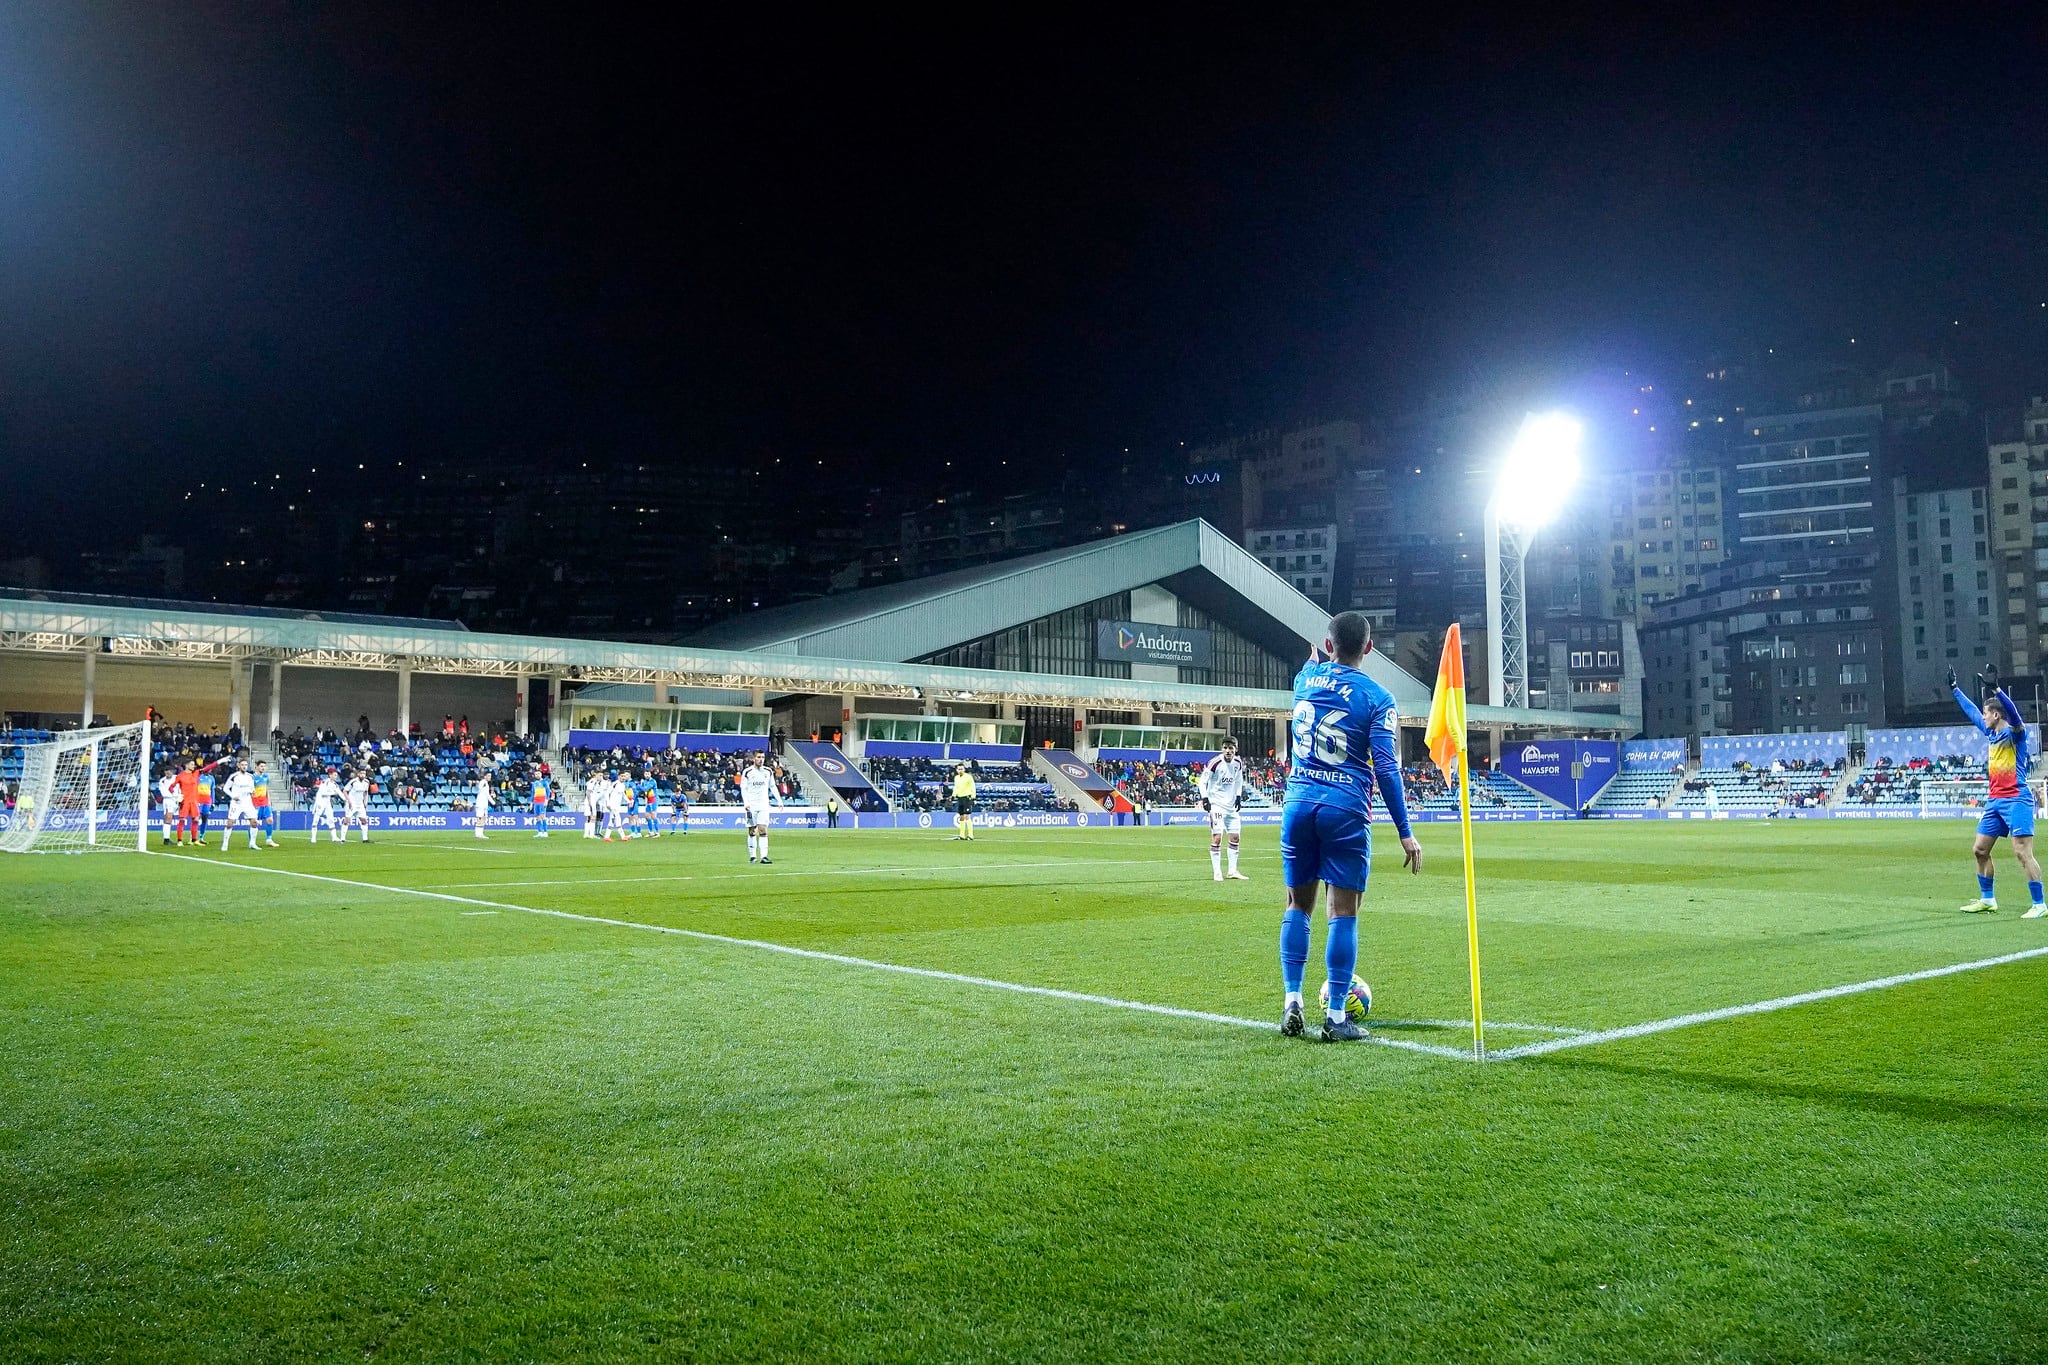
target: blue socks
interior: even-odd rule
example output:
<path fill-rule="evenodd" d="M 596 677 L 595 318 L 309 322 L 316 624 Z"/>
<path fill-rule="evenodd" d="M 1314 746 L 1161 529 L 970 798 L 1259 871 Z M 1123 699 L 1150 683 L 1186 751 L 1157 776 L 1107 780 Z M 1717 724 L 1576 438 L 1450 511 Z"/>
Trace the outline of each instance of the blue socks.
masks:
<path fill-rule="evenodd" d="M 1981 898 L 1985 900 L 1994 900 L 1994 877 L 1980 874 L 1977 879 L 1980 886 Z"/>
<path fill-rule="evenodd" d="M 1285 988 L 1290 994 L 1300 994 L 1309 949 L 1310 933 L 1310 914 L 1301 909 L 1288 909 L 1283 915 L 1280 938 L 1280 957 Z"/>
<path fill-rule="evenodd" d="M 2043 904 L 2044 890 L 2042 881 L 2028 881 L 2028 888 L 2031 905 L 2038 906 Z"/>
<path fill-rule="evenodd" d="M 1357 921 L 1355 917 L 1329 919 L 1326 958 L 1330 1010 L 1341 1014 L 1354 972 L 1357 953 Z"/>

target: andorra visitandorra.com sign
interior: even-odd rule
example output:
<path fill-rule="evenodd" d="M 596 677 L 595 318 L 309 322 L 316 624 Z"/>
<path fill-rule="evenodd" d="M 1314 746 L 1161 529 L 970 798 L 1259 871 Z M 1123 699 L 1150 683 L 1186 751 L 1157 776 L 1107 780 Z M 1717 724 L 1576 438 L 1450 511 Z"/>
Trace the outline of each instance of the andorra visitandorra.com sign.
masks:
<path fill-rule="evenodd" d="M 1150 664 L 1169 664 L 1205 668 L 1212 664 L 1211 633 L 1205 630 L 1126 621 L 1098 621 L 1096 634 L 1097 658 L 1104 661 Z"/>

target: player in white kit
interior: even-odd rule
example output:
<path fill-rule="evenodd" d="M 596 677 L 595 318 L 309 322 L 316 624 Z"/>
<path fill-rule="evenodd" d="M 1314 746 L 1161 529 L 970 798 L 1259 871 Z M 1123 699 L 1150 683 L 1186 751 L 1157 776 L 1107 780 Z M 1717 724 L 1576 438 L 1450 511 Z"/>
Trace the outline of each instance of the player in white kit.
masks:
<path fill-rule="evenodd" d="M 173 825 L 181 803 L 175 772 L 167 772 L 157 785 L 160 799 L 162 826 L 162 841 L 165 846 L 173 844 Z"/>
<path fill-rule="evenodd" d="M 1238 756 L 1237 742 L 1234 737 L 1224 739 L 1222 751 L 1206 764 L 1198 782 L 1203 808 L 1208 812 L 1211 836 L 1210 853 L 1213 880 L 1226 880 L 1223 853 L 1227 841 L 1229 879 L 1249 880 L 1238 869 L 1241 834 L 1241 818 L 1239 812 L 1245 792 L 1244 766 Z"/>
<path fill-rule="evenodd" d="M 615 829 L 622 841 L 633 837 L 625 825 L 625 815 L 631 796 L 630 783 L 614 774 L 606 777 L 604 813 L 603 841 L 609 842 Z"/>
<path fill-rule="evenodd" d="M 584 781 L 583 800 L 584 837 L 590 839 L 597 838 L 597 824 L 603 809 L 605 780 L 601 773 L 592 773 Z"/>
<path fill-rule="evenodd" d="M 222 839 L 221 852 L 226 853 L 238 821 L 246 821 L 249 829 L 251 849 L 258 848 L 257 835 L 260 822 L 253 798 L 255 781 L 247 769 L 238 765 L 235 771 L 226 781 L 225 788 L 228 799 L 228 812 Z"/>
<path fill-rule="evenodd" d="M 487 772 L 480 770 L 476 785 L 474 815 L 475 819 L 474 835 L 479 839 L 488 839 L 485 824 L 492 801 L 491 781 Z"/>
<path fill-rule="evenodd" d="M 765 865 L 773 863 L 768 854 L 769 812 L 771 804 L 777 804 L 780 800 L 772 771 L 766 766 L 764 753 L 752 753 L 750 765 L 740 775 L 739 782 L 747 829 L 749 861 Z"/>
<path fill-rule="evenodd" d="M 362 842 L 369 842 L 369 820 L 367 805 L 370 786 L 365 775 L 360 771 L 353 771 L 348 782 L 343 786 L 344 804 L 344 841 L 347 826 L 359 825 L 362 831 Z"/>
<path fill-rule="evenodd" d="M 334 768 L 329 768 L 322 777 L 314 794 L 310 830 L 310 841 L 317 843 L 318 832 L 324 827 L 329 830 L 332 842 L 343 842 L 343 829 L 337 817 L 334 802 L 343 800 L 343 791 Z"/>

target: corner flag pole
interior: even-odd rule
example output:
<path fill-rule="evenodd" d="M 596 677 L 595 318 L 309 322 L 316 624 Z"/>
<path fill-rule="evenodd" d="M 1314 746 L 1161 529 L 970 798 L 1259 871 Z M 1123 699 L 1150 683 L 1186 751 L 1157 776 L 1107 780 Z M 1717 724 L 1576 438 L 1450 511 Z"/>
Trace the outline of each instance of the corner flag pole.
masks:
<path fill-rule="evenodd" d="M 1465 746 L 1461 744 L 1458 750 L 1460 812 L 1466 901 L 1472 1006 L 1473 1051 L 1476 1060 L 1485 1060 L 1481 977 L 1469 783 L 1469 766 Z"/>
<path fill-rule="evenodd" d="M 1474 871 L 1462 634 L 1460 624 L 1454 621 L 1447 627 L 1425 735 L 1431 756 L 1448 779 L 1451 774 L 1454 752 L 1463 850 L 1472 1000 L 1473 1051 L 1476 1060 L 1485 1060 L 1475 875 Z"/>

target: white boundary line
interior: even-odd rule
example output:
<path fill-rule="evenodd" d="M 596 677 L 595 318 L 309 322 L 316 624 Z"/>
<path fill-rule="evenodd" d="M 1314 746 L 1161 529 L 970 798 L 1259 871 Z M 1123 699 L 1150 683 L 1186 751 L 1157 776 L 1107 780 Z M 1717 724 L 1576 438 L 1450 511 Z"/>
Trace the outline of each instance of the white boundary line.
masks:
<path fill-rule="evenodd" d="M 702 931 L 454 895 L 441 891 L 382 884 L 202 856 L 175 853 L 160 855 L 209 866 L 236 868 L 396 894 L 669 935 L 929 979 L 1185 1019 L 1260 1029 L 1273 1027 L 1265 1021 L 884 962 Z M 1486 1054 L 1487 1061 L 1514 1060 L 1651 1035 L 1712 1022 L 1779 1011 L 1802 1005 L 2046 957 L 2048 944 L 2001 955 L 1605 1030 L 1578 1033 L 1552 1026 L 1493 1023 L 1494 1028 L 1557 1033 L 1561 1035 Z M 1472 1060 L 1469 1050 L 1369 1034 L 1367 1040 L 1378 1045 L 1457 1060 Z M 1386 1021 L 1386 1026 L 1469 1027 L 1469 1020 Z"/>
<path fill-rule="evenodd" d="M 1488 1054 L 1491 1060 L 1506 1060 L 1536 1056 L 1569 1049 L 1646 1036 L 1711 1022 L 1778 1011 L 1810 1003 L 2015 963 L 2048 955 L 2048 945 L 1968 962 L 1900 974 L 1862 982 L 1830 987 L 1762 1001 L 1694 1013 L 1618 1028 L 1544 1040 Z"/>
<path fill-rule="evenodd" d="M 662 882 L 684 882 L 765 878 L 775 874 L 756 871 L 745 873 L 709 874 L 671 874 L 619 877 L 560 878 L 511 881 L 479 881 L 427 884 L 427 889 L 486 889 L 543 886 L 572 886 Z M 811 870 L 798 868 L 784 871 L 781 876 L 797 878 L 858 875 L 873 876 L 940 876 L 963 871 L 1000 870 L 1012 868 L 1035 869 L 1071 866 L 1100 867 L 1100 863 L 1088 860 L 1063 860 L 1042 862 L 1014 862 L 994 864 L 963 864 L 922 868 L 897 867 Z M 1123 862 L 1177 863 L 1182 860 L 1148 859 L 1124 859 Z"/>
<path fill-rule="evenodd" d="M 730 946 L 746 947 L 795 957 L 1017 993 L 1185 1019 L 1271 1031 L 1276 1026 L 1267 1021 L 1120 999 L 1113 997 L 998 980 L 886 962 L 701 931 L 460 896 L 438 891 L 388 885 L 241 862 L 218 862 L 213 859 L 173 853 L 166 856 L 207 866 L 226 867 L 488 908 L 676 936 Z M 1461 1060 L 1470 1056 L 1465 1050 L 1368 1033 L 1366 1041 L 1386 1047 Z"/>

